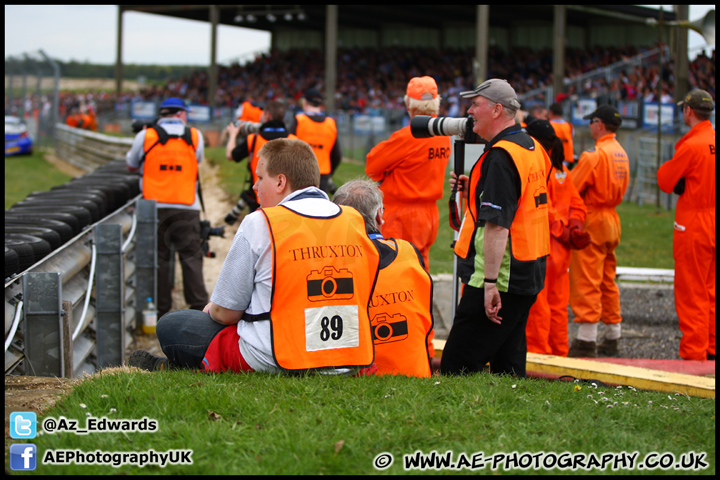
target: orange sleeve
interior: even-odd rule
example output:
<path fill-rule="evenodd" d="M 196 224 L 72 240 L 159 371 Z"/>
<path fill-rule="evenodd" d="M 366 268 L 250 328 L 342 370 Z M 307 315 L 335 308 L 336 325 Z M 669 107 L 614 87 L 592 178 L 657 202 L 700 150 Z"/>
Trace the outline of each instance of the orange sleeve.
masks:
<path fill-rule="evenodd" d="M 365 171 L 368 177 L 375 181 L 380 181 L 384 179 L 386 172 L 391 170 L 405 158 L 405 153 L 406 147 L 404 129 L 400 129 L 392 134 L 389 138 L 373 147 L 366 157 L 366 166 Z"/>
<path fill-rule="evenodd" d="M 583 222 L 584 223 L 587 213 L 587 209 L 585 204 L 582 198 L 579 194 L 575 184 L 571 182 L 569 186 L 570 200 L 570 208 L 569 217 L 570 219 L 575 218 Z M 568 175 L 572 174 L 568 171 Z"/>
<path fill-rule="evenodd" d="M 598 162 L 598 157 L 596 152 L 585 151 L 581 155 L 576 166 L 572 172 L 572 180 L 578 193 L 582 196 L 583 192 L 590 186 L 594 185 L 594 169 Z"/>
<path fill-rule="evenodd" d="M 672 193 L 676 184 L 686 173 L 690 163 L 694 157 L 693 153 L 687 142 L 683 142 L 677 150 L 673 158 L 661 165 L 657 172 L 657 177 L 659 188 L 666 193 Z"/>

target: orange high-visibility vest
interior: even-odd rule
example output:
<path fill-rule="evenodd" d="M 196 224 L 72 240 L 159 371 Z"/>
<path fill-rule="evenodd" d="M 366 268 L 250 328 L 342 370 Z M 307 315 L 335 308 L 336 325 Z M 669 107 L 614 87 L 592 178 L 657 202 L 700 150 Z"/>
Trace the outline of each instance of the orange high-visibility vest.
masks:
<path fill-rule="evenodd" d="M 250 170 L 252 177 L 252 186 L 256 183 L 258 178 L 256 172 L 257 164 L 259 159 L 258 154 L 260 150 L 269 140 L 266 139 L 259 134 L 254 133 L 247 135 L 248 157 L 248 167 Z M 299 138 L 291 133 L 285 138 L 297 140 Z M 256 136 L 258 140 L 255 140 Z"/>
<path fill-rule="evenodd" d="M 388 265 L 381 268 L 370 305 L 370 313 L 375 349 L 375 363 L 378 368 L 377 374 L 389 374 L 422 377 L 430 377 L 432 373 L 430 361 L 434 354 L 432 342 L 434 336 L 432 310 L 432 296 L 433 286 L 431 277 L 420 263 L 418 253 L 411 243 L 400 239 L 378 239 L 374 241 L 384 243 L 397 253 L 394 260 Z"/>
<path fill-rule="evenodd" d="M 533 137 L 534 150 L 528 150 L 512 142 L 505 140 L 498 141 L 492 148 L 500 148 L 508 152 L 515 164 L 521 180 L 521 194 L 515 217 L 510 228 L 511 251 L 514 258 L 523 261 L 532 261 L 550 254 L 548 215 L 547 184 L 547 168 L 550 161 L 543 147 Z M 470 186 L 468 203 L 458 239 L 454 250 L 457 255 L 463 258 L 467 257 L 477 222 L 476 192 L 483 160 L 491 148 L 481 156 L 471 171 L 469 184 Z"/>
<path fill-rule="evenodd" d="M 183 136 L 168 136 L 166 143 L 162 143 L 158 131 L 154 128 L 147 128 L 145 136 L 144 148 L 143 189 L 143 198 L 158 201 L 156 202 L 190 205 L 194 204 L 196 192 L 196 183 L 198 176 L 198 163 L 195 151 L 199 138 L 197 129 L 191 127 L 189 136 L 187 129 Z"/>
<path fill-rule="evenodd" d="M 242 103 L 242 113 L 238 120 L 252 122 L 257 123 L 261 121 L 263 110 L 249 102 L 246 101 Z"/>
<path fill-rule="evenodd" d="M 337 127 L 333 118 L 326 117 L 323 122 L 316 122 L 305 114 L 296 115 L 297 125 L 295 134 L 302 140 L 310 144 L 317 158 L 321 176 L 332 172 L 330 154 L 337 138 Z"/>
<path fill-rule="evenodd" d="M 318 218 L 301 215 L 282 205 L 261 210 L 266 217 L 272 241 L 273 261 L 273 281 L 270 316 L 274 359 L 281 368 L 292 371 L 324 368 L 365 367 L 373 365 L 374 351 L 368 309 L 379 266 L 379 253 L 367 234 L 362 216 L 351 207 L 342 207 L 341 213 L 331 218 Z"/>

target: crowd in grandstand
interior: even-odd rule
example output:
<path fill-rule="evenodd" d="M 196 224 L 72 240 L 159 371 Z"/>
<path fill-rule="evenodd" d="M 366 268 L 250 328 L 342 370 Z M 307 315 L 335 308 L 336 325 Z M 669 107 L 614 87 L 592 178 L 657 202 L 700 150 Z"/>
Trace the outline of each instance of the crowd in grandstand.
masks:
<path fill-rule="evenodd" d="M 472 66 L 474 49 L 447 48 L 443 50 L 405 47 L 393 47 L 380 49 L 358 48 L 342 48 L 338 51 L 336 108 L 343 111 L 369 113 L 381 109 L 404 109 L 403 97 L 408 80 L 413 77 L 431 74 L 436 80 L 443 99 L 440 115 L 460 116 L 457 93 L 475 84 Z M 271 99 L 282 100 L 293 106 L 307 88 L 322 88 L 324 84 L 324 54 L 318 50 L 291 49 L 259 55 L 255 60 L 244 65 L 219 66 L 216 106 L 235 108 L 243 98 L 262 104 Z M 522 47 L 505 51 L 491 46 L 488 57 L 488 78 L 505 78 L 514 86 L 519 96 L 529 91 L 552 85 L 552 51 L 548 49 L 536 51 Z M 572 83 L 560 98 L 577 94 L 596 96 L 600 103 L 612 103 L 619 100 L 642 99 L 655 102 L 657 93 L 658 65 L 629 66 L 609 81 L 602 77 L 587 81 L 578 87 Z M 208 89 L 209 79 L 207 70 L 198 70 L 189 75 L 169 80 L 166 84 L 149 86 L 134 94 L 125 94 L 117 100 L 112 93 L 97 92 L 87 95 L 86 102 L 97 102 L 102 100 L 123 101 L 132 98 L 155 100 L 175 96 L 196 104 L 209 104 Z M 630 46 L 624 48 L 610 47 L 596 47 L 588 49 L 570 48 L 566 49 L 566 78 L 571 80 L 596 69 L 629 59 L 651 48 L 643 49 Z M 689 60 L 689 88 L 702 88 L 715 96 L 715 50 L 709 57 L 702 52 Z M 672 101 L 674 90 L 674 61 L 663 65 L 663 101 Z M 73 93 L 61 96 L 60 116 L 78 99 Z M 552 103 L 557 99 L 545 99 L 546 104 Z"/>

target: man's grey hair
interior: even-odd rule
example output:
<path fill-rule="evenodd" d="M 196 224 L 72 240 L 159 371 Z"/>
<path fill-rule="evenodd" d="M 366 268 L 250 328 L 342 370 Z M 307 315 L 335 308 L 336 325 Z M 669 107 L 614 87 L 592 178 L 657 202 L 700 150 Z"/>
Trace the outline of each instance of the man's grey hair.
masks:
<path fill-rule="evenodd" d="M 380 227 L 376 221 L 377 212 L 383 207 L 383 193 L 373 181 L 366 179 L 355 179 L 347 182 L 338 188 L 333 197 L 333 202 L 339 205 L 344 205 L 353 207 L 363 216 L 365 223 L 367 233 L 380 233 Z"/>

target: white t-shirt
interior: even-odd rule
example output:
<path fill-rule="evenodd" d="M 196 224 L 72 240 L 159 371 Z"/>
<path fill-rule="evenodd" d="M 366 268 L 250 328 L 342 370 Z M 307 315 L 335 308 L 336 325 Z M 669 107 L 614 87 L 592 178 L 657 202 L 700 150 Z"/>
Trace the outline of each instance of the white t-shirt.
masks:
<path fill-rule="evenodd" d="M 269 312 L 271 308 L 272 276 L 272 268 L 273 262 L 270 235 L 265 217 L 259 210 L 246 216 L 239 227 L 222 268 L 211 297 L 211 302 L 228 309 L 241 311 L 255 315 Z M 257 371 L 282 372 L 273 357 L 270 320 L 250 322 L 242 320 L 236 325 L 239 338 L 239 351 L 250 367 Z M 318 217 L 331 217 L 339 214 L 340 208 L 329 200 L 325 192 L 314 187 L 310 187 L 292 193 L 279 203 L 298 213 Z M 344 374 L 355 370 L 344 368 L 324 372 L 331 373 Z"/>

